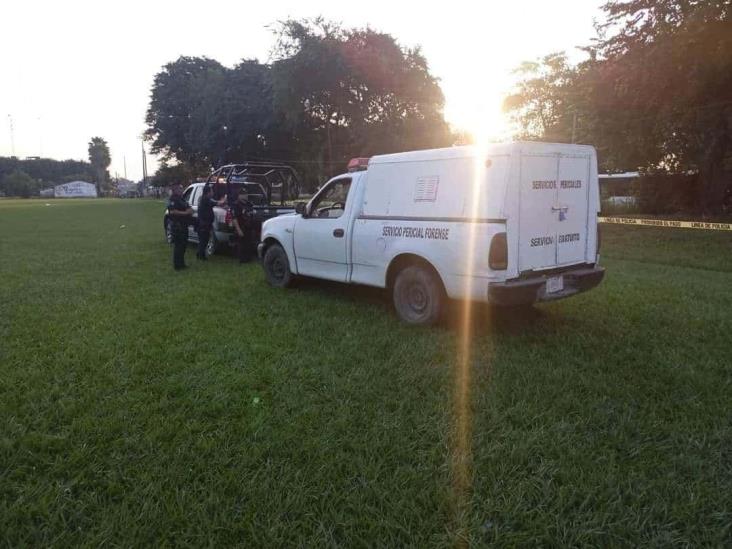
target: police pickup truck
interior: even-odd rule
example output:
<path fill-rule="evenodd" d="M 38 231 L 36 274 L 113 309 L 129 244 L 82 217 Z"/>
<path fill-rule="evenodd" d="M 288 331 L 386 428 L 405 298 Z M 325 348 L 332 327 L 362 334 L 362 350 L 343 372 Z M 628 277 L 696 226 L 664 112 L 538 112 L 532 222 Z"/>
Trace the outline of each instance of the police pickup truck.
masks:
<path fill-rule="evenodd" d="M 596 152 L 592 146 L 519 142 L 479 148 L 461 147 L 400 153 L 350 161 L 349 172 L 329 180 L 308 203 L 297 203 L 295 214 L 277 217 L 263 223 L 258 250 L 268 282 L 275 287 L 287 287 L 296 275 L 389 288 L 399 317 L 411 324 L 432 324 L 440 318 L 448 299 L 481 301 L 498 305 L 519 305 L 567 297 L 598 286 L 605 272 L 599 265 L 599 235 L 597 229 L 599 202 Z"/>
<path fill-rule="evenodd" d="M 206 253 L 209 257 L 218 249 L 233 244 L 234 230 L 231 206 L 236 199 L 241 188 L 245 188 L 254 207 L 254 230 L 258 233 L 264 220 L 284 214 L 294 212 L 294 208 L 285 203 L 298 198 L 300 191 L 300 178 L 296 171 L 288 165 L 252 162 L 224 165 L 215 171 L 203 182 L 194 183 L 186 188 L 182 196 L 193 210 L 193 218 L 197 218 L 198 205 L 205 185 L 211 185 L 213 189 L 213 197 L 217 200 L 226 195 L 229 201 L 221 206 L 214 207 L 214 222 L 209 241 L 206 247 Z M 166 209 L 164 219 L 164 228 L 167 241 L 172 244 L 171 220 Z M 188 238 L 190 242 L 199 242 L 195 224 L 188 227 Z"/>

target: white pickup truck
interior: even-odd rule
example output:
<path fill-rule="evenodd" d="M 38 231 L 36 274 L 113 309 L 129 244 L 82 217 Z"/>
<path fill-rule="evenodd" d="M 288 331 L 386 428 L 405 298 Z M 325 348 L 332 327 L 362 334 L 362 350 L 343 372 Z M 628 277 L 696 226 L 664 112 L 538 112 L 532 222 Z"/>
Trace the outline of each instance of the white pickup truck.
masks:
<path fill-rule="evenodd" d="M 269 284 L 283 288 L 299 275 L 391 289 L 397 315 L 410 324 L 432 324 L 440 318 L 448 298 L 486 302 L 501 305 L 519 305 L 567 297 L 599 285 L 605 270 L 599 266 L 599 234 L 597 228 L 599 201 L 596 153 L 592 146 L 521 142 L 479 148 L 459 147 L 401 153 L 354 160 L 349 164 L 349 172 L 329 180 L 309 202 L 296 204 L 296 213 L 267 220 L 263 225 L 258 249 Z"/>

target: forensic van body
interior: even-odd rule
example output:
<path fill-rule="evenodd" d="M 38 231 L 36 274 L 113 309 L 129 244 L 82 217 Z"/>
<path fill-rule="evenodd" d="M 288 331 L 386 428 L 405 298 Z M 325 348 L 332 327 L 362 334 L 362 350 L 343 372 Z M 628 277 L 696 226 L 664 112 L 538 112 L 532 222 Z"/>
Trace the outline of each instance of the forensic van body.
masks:
<path fill-rule="evenodd" d="M 599 202 L 596 152 L 592 146 L 522 142 L 490 146 L 485 149 L 458 147 L 377 156 L 349 163 L 349 172 L 329 180 L 307 204 L 298 203 L 295 214 L 277 217 L 263 223 L 259 252 L 268 281 L 275 286 L 287 286 L 296 275 L 390 288 L 399 317 L 412 324 L 431 324 L 439 318 L 448 298 L 479 301 L 502 305 L 520 305 L 566 297 L 599 285 L 605 270 L 599 266 L 599 235 L 597 229 Z"/>

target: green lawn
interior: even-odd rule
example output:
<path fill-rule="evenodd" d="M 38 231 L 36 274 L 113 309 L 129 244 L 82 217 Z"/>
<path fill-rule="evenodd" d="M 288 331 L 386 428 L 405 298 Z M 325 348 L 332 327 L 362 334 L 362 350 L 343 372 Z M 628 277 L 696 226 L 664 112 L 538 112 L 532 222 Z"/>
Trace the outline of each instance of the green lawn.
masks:
<path fill-rule="evenodd" d="M 641 227 L 603 226 L 603 254 L 608 277 L 596 291 L 519 314 L 479 308 L 474 317 L 466 412 L 468 487 L 461 491 L 456 465 L 460 322 L 433 329 L 412 329 L 399 323 L 382 291 L 309 281 L 292 290 L 269 289 L 257 264 L 241 266 L 224 254 L 201 266 L 188 250 L 189 271 L 174 274 L 161 226 L 162 201 L 20 201 L 0 200 L 0 543 L 7 546 L 153 546 L 449 546 L 466 541 L 475 546 L 731 546 L 732 538 L 732 237 L 729 233 Z"/>

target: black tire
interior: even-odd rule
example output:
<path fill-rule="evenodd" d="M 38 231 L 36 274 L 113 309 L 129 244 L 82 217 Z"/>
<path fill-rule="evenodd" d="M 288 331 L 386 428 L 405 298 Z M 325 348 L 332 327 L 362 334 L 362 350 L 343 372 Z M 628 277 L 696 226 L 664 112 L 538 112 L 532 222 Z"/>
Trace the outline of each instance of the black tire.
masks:
<path fill-rule="evenodd" d="M 172 223 L 170 219 L 166 219 L 164 223 L 165 238 L 166 238 L 167 243 L 171 245 L 173 244 L 172 227 Z"/>
<path fill-rule="evenodd" d="M 266 279 L 271 286 L 279 288 L 284 288 L 290 286 L 295 276 L 290 272 L 289 261 L 287 255 L 283 248 L 278 244 L 272 244 L 266 250 L 262 263 Z"/>
<path fill-rule="evenodd" d="M 396 277 L 392 293 L 394 306 L 400 319 L 408 324 L 424 326 L 434 325 L 441 319 L 446 301 L 443 288 L 440 281 L 434 272 L 425 266 L 417 265 L 411 265 L 400 271 Z"/>

